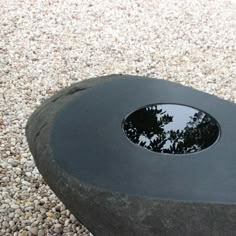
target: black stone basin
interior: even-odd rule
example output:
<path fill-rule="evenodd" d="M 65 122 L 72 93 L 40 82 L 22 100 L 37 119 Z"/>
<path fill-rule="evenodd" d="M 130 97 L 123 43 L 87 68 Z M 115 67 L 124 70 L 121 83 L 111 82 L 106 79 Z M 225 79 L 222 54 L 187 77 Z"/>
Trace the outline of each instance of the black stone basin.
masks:
<path fill-rule="evenodd" d="M 26 132 L 29 145 L 37 166 L 45 180 L 60 199 L 83 224 L 96 235 L 141 235 L 236 235 L 236 160 L 234 148 L 236 138 L 235 131 L 236 109 L 235 104 L 196 90 L 168 81 L 128 75 L 112 75 L 83 81 L 61 91 L 48 100 L 34 112 L 28 122 Z"/>

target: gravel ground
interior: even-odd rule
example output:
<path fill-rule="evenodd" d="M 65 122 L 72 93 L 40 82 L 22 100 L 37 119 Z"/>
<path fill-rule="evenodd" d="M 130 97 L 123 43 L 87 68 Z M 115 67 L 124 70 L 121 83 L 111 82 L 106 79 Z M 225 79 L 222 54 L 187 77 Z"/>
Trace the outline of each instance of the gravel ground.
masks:
<path fill-rule="evenodd" d="M 232 101 L 236 102 L 236 2 L 232 0 L 129 0 L 92 0 L 85 1 L 79 0 L 45 0 L 41 1 L 23 0 L 0 0 L 0 235 L 4 236 L 11 235 L 17 236 L 38 235 L 89 235 L 89 233 L 63 205 L 45 183 L 36 168 L 28 148 L 24 131 L 28 117 L 42 101 L 61 89 L 75 82 L 96 76 L 118 73 L 135 74 L 161 78 L 182 83 Z"/>

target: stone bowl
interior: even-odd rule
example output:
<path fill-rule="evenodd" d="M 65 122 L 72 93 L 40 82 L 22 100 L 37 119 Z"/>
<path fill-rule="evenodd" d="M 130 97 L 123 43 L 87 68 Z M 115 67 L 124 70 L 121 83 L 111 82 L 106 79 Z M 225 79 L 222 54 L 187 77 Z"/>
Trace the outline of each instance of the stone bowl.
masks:
<path fill-rule="evenodd" d="M 235 104 L 179 84 L 163 80 L 127 75 L 111 75 L 82 81 L 62 90 L 44 102 L 32 115 L 27 123 L 26 132 L 28 143 L 38 169 L 49 186 L 70 211 L 95 235 L 149 236 L 164 235 L 198 236 L 205 235 L 236 235 L 236 160 L 234 147 L 236 138 L 235 130 L 236 110 Z M 206 116 L 209 126 L 202 128 L 202 123 L 187 123 L 185 128 L 176 129 L 171 134 L 171 139 L 167 143 L 166 135 L 170 135 L 170 127 L 166 130 L 166 123 L 174 121 L 172 116 L 163 111 L 166 105 L 176 106 L 180 123 L 176 122 L 177 128 L 187 118 L 196 121 L 194 116 L 186 115 L 184 110 L 180 112 L 182 108 L 192 109 Z M 163 123 L 157 127 L 147 126 L 151 121 L 155 123 L 159 118 Z M 177 146 L 173 147 L 173 140 L 180 133 L 182 138 L 178 138 Z M 146 116 L 145 111 L 152 111 L 152 116 Z M 157 133 L 157 128 L 163 131 L 162 136 Z M 157 135 L 164 143 L 157 141 Z M 163 112 L 155 113 L 158 109 Z M 189 140 L 194 140 L 191 145 Z"/>

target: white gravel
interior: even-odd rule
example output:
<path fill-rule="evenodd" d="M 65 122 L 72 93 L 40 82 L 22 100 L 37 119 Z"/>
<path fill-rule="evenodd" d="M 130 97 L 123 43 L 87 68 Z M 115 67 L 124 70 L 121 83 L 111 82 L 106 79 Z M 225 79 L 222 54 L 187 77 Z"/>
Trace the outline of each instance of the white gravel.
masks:
<path fill-rule="evenodd" d="M 121 0 L 90 0 L 86 1 L 78 0 L 44 0 L 40 1 L 24 0 L 0 0 L 0 235 L 4 236 L 11 235 L 17 236 L 38 235 L 89 235 L 88 231 L 76 220 L 51 191 L 38 173 L 27 145 L 24 131 L 27 119 L 36 107 L 46 98 L 74 82 L 97 76 L 118 73 L 135 74 L 161 78 L 182 83 L 235 102 L 236 98 L 236 2 L 232 0 Z"/>

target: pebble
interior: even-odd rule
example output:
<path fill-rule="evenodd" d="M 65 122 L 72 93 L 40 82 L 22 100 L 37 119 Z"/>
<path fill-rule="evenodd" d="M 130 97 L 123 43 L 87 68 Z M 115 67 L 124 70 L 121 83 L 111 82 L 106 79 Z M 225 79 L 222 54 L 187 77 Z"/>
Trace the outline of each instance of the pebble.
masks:
<path fill-rule="evenodd" d="M 54 217 L 54 214 L 50 212 L 48 212 L 47 211 L 46 216 L 50 218 Z"/>
<path fill-rule="evenodd" d="M 60 224 L 55 224 L 54 227 L 54 232 L 57 233 L 61 233 L 62 231 L 62 225 Z"/>
<path fill-rule="evenodd" d="M 41 229 L 41 230 L 38 231 L 38 236 L 45 236 L 45 231 Z"/>
<path fill-rule="evenodd" d="M 23 232 L 19 235 L 22 236 L 28 236 L 28 235 L 27 231 L 23 230 Z"/>
<path fill-rule="evenodd" d="M 3 225 L 4 228 L 9 228 L 9 223 L 7 221 L 3 221 L 2 225 Z"/>
<path fill-rule="evenodd" d="M 15 232 L 15 231 L 19 230 L 18 229 L 17 225 L 13 225 L 11 228 L 11 231 Z"/>
<path fill-rule="evenodd" d="M 29 230 L 33 235 L 38 235 L 38 228 L 36 227 L 30 227 Z"/>
<path fill-rule="evenodd" d="M 70 219 L 66 219 L 64 223 L 64 226 L 67 227 L 69 225 L 70 221 Z"/>
<path fill-rule="evenodd" d="M 9 218 L 13 219 L 11 218 L 14 218 L 15 214 L 16 213 L 11 212 L 10 214 L 9 212 L 9 216 L 8 214 Z"/>
<path fill-rule="evenodd" d="M 4 162 L 2 162 L 1 164 L 0 162 L 0 167 L 4 169 L 7 169 L 8 165 L 9 167 L 8 163 Z"/>
<path fill-rule="evenodd" d="M 24 174 L 28 177 L 31 177 L 33 175 L 29 172 L 27 172 Z"/>
<path fill-rule="evenodd" d="M 2 178 L 2 182 L 9 182 L 9 177 L 6 176 Z"/>
<path fill-rule="evenodd" d="M 13 204 L 12 204 L 9 206 L 13 209 L 18 209 L 19 207 L 19 205 Z"/>
<path fill-rule="evenodd" d="M 12 160 L 8 163 L 13 167 L 17 167 L 19 163 L 17 162 L 19 161 Z"/>
<path fill-rule="evenodd" d="M 5 201 L 6 203 L 2 203 L 4 204 L 0 205 L 0 209 L 5 209 L 9 207 L 8 203 L 7 205 L 8 200 L 10 199 L 6 199 Z"/>
<path fill-rule="evenodd" d="M 70 217 L 71 222 L 74 223 L 77 221 L 77 220 L 73 214 L 71 214 Z"/>
<path fill-rule="evenodd" d="M 9 221 L 9 225 L 12 229 L 13 226 L 15 226 L 15 222 L 13 221 Z"/>

